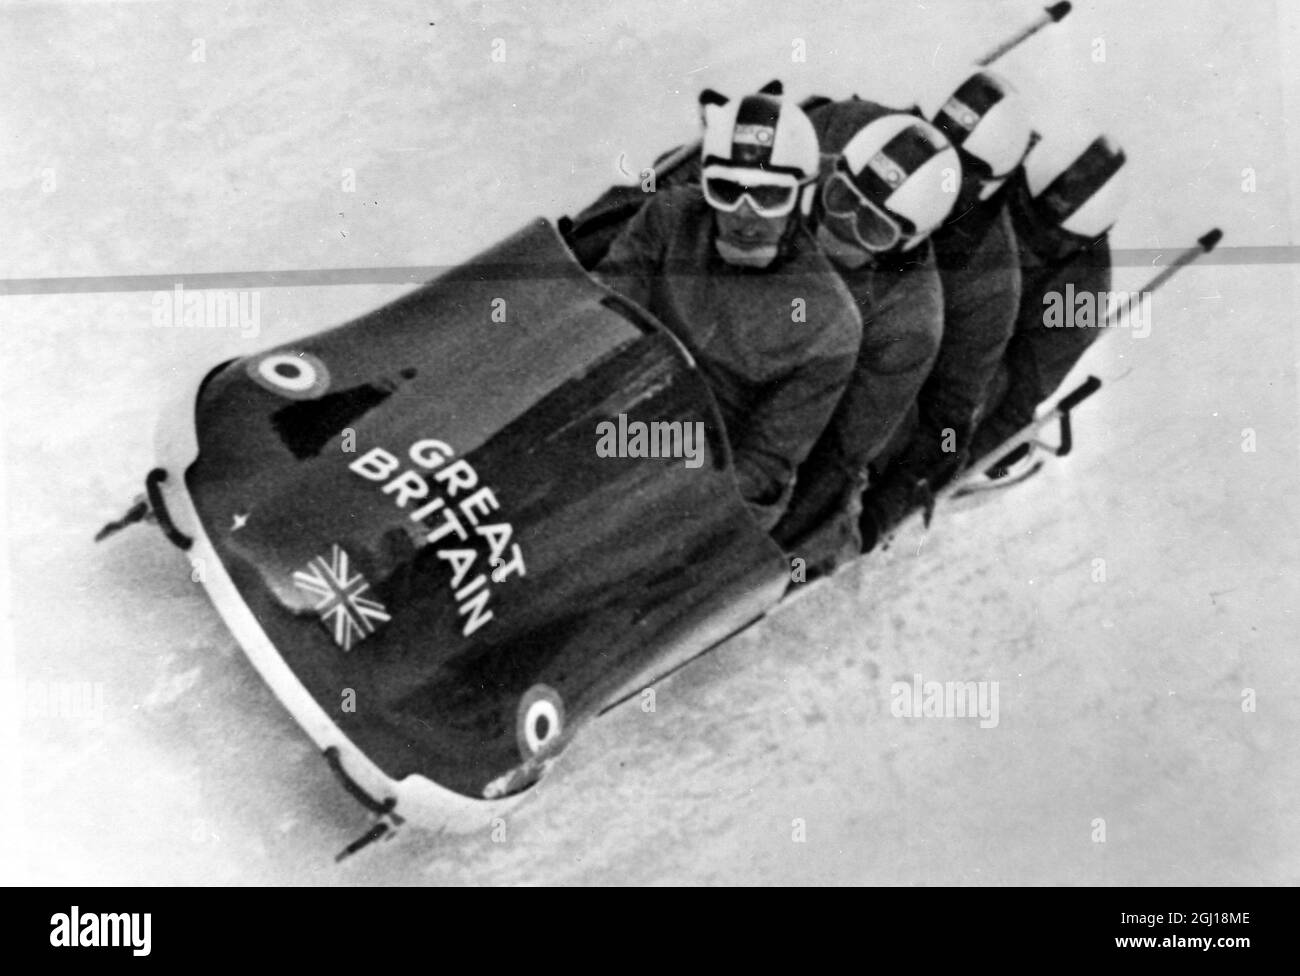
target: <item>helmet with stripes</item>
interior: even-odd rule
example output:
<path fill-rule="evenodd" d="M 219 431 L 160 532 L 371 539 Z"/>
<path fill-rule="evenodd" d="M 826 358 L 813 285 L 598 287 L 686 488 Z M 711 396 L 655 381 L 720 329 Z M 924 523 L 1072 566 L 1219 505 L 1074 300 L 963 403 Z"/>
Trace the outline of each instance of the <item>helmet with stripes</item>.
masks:
<path fill-rule="evenodd" d="M 931 113 L 931 121 L 944 133 L 960 154 L 966 176 L 997 187 L 1014 172 L 1024 159 L 1031 146 L 1032 128 L 1018 93 L 1009 81 L 989 71 L 980 70 L 971 74 L 957 86 L 941 96 Z"/>
<path fill-rule="evenodd" d="M 943 224 L 954 204 L 961 164 L 957 153 L 937 127 L 911 114 L 891 113 L 868 124 L 851 138 L 822 184 L 819 209 L 822 226 L 842 242 L 851 242 L 862 250 L 875 253 L 910 249 Z M 826 243 L 820 227 L 818 236 Z"/>
<path fill-rule="evenodd" d="M 747 200 L 759 215 L 775 217 L 791 214 L 802 195 L 802 189 L 816 179 L 820 157 L 816 133 L 806 114 L 795 104 L 782 100 L 779 85 L 774 83 L 759 92 L 734 101 L 709 89 L 700 95 L 704 126 L 701 157 L 704 198 L 716 209 L 734 213 Z"/>
<path fill-rule="evenodd" d="M 1117 219 L 1124 195 L 1124 181 L 1119 174 L 1126 161 L 1124 150 L 1106 135 L 1087 130 L 1050 133 L 1034 146 L 1024 163 L 1025 179 L 1032 213 L 1038 221 L 1049 227 L 1056 227 L 1082 238 L 1095 239 L 1108 231 Z"/>

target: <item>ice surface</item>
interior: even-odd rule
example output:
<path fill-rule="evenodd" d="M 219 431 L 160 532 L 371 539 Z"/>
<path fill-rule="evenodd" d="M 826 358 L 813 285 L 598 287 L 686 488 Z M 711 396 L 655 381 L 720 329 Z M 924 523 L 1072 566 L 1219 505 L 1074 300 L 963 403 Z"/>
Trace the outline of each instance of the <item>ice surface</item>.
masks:
<path fill-rule="evenodd" d="M 162 403 L 211 364 L 332 324 L 396 297 L 396 285 L 261 289 L 260 332 L 149 329 L 151 292 L 0 297 L 5 559 L 0 559 L 0 627 L 14 648 L 4 672 L 7 708 L 5 865 L 15 880 L 43 883 L 960 883 L 1207 884 L 1297 882 L 1297 611 L 1296 160 L 1297 19 L 1285 4 L 1086 2 L 1001 64 L 1044 118 L 1086 113 L 1127 146 L 1136 190 L 1114 243 L 1175 253 L 1214 224 L 1227 232 L 1222 252 L 1158 293 L 1151 336 L 1110 335 L 1080 365 L 1107 383 L 1078 413 L 1076 454 L 1013 493 L 900 538 L 890 552 L 797 601 L 658 687 L 655 712 L 625 706 L 587 730 L 544 786 L 509 818 L 504 841 L 407 833 L 337 868 L 330 857 L 368 823 L 234 645 L 179 555 L 153 530 L 136 529 L 95 547 L 90 535 L 138 492 Z M 8 6 L 0 16 L 6 278 L 453 264 L 537 215 L 569 212 L 694 131 L 699 88 L 739 92 L 780 76 L 795 97 L 821 90 L 905 104 L 1038 11 L 1032 3 L 885 3 L 704 5 L 665 3 L 45 3 Z M 890 684 L 923 678 L 1000 682 L 1000 725 L 891 717 Z M 27 689 L 71 681 L 102 685 L 103 717 L 62 720 L 30 713 Z M 1153 269 L 1123 266 L 1116 285 L 1136 288 Z M 1255 689 L 1258 711 L 1242 711 L 1243 689 Z"/>

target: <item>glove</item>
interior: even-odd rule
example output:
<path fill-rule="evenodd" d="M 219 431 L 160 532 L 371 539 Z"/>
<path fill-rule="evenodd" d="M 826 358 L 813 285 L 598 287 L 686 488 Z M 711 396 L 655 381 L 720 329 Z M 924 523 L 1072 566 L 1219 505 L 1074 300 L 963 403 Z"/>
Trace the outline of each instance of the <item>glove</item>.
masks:
<path fill-rule="evenodd" d="M 862 538 L 862 552 L 869 552 L 885 539 L 907 514 L 919 507 L 929 508 L 933 503 L 933 496 L 926 479 L 900 471 L 887 475 L 880 485 L 869 490 L 863 495 L 863 510 L 859 518 L 859 528 Z"/>
<path fill-rule="evenodd" d="M 781 521 L 772 533 L 777 542 L 787 548 L 802 542 L 807 536 L 848 511 L 851 503 L 856 503 L 867 483 L 865 473 L 861 475 L 847 471 L 843 466 L 823 459 L 808 461 L 800 470 L 792 499 Z"/>

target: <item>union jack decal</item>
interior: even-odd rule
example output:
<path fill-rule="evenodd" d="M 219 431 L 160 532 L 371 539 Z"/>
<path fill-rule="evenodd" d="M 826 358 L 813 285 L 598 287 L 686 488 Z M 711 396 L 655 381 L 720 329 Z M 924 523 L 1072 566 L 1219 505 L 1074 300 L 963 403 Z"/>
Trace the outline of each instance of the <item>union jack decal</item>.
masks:
<path fill-rule="evenodd" d="M 313 557 L 305 569 L 293 572 L 293 581 L 298 588 L 317 598 L 315 609 L 338 645 L 346 652 L 356 643 L 374 633 L 377 625 L 392 620 L 381 602 L 363 595 L 370 587 L 361 574 L 350 572 L 348 554 L 337 544 L 333 544 L 329 562 L 322 556 Z"/>

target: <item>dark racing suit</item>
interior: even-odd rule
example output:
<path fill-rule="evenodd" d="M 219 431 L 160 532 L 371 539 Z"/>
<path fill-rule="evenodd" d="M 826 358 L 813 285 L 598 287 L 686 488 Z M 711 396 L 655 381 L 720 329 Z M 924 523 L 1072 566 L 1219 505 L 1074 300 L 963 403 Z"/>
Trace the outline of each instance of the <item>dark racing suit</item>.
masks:
<path fill-rule="evenodd" d="M 740 491 L 760 524 L 770 531 L 788 503 L 799 466 L 824 428 L 850 376 L 861 339 L 861 321 L 852 299 L 796 214 L 777 262 L 761 270 L 728 265 L 716 252 L 714 214 L 697 187 L 688 185 L 655 192 L 617 236 L 595 270 L 616 290 L 647 308 L 678 336 L 695 357 L 718 402 L 733 450 Z"/>
<path fill-rule="evenodd" d="M 1075 294 L 1109 292 L 1111 281 L 1111 256 L 1106 233 L 1091 241 L 1043 225 L 1034 213 L 1021 177 L 1011 186 L 1009 207 L 1019 246 L 1022 280 L 1022 296 L 1013 334 L 989 390 L 983 416 L 971 444 L 971 461 L 978 460 L 1034 419 L 1036 406 L 1050 396 L 1102 330 L 1098 328 L 1049 328 L 1044 319 L 1045 300 L 1050 294 L 1064 294 L 1068 284 L 1073 286 Z"/>
<path fill-rule="evenodd" d="M 932 237 L 943 290 L 943 334 L 935 364 L 918 397 L 914 413 L 904 423 L 882 460 L 873 466 L 873 484 L 864 501 L 862 532 L 866 548 L 955 475 L 968 453 L 979 412 L 1014 328 L 1021 290 L 1016 241 L 1006 205 L 1006 187 L 985 201 L 978 200 L 978 185 L 968 180 L 948 221 Z"/>
<path fill-rule="evenodd" d="M 863 321 L 863 339 L 855 362 L 853 375 L 827 429 L 800 472 L 800 487 L 790 511 L 775 533 L 779 541 L 791 548 L 837 513 L 856 512 L 856 494 L 865 486 L 868 467 L 882 452 L 911 407 L 935 359 L 943 329 L 942 291 L 931 245 L 925 242 L 905 253 L 884 255 L 855 270 L 835 267 L 858 306 Z M 824 175 L 847 144 L 865 125 L 895 111 L 866 100 L 854 99 L 821 105 L 809 111 L 823 151 Z"/>

